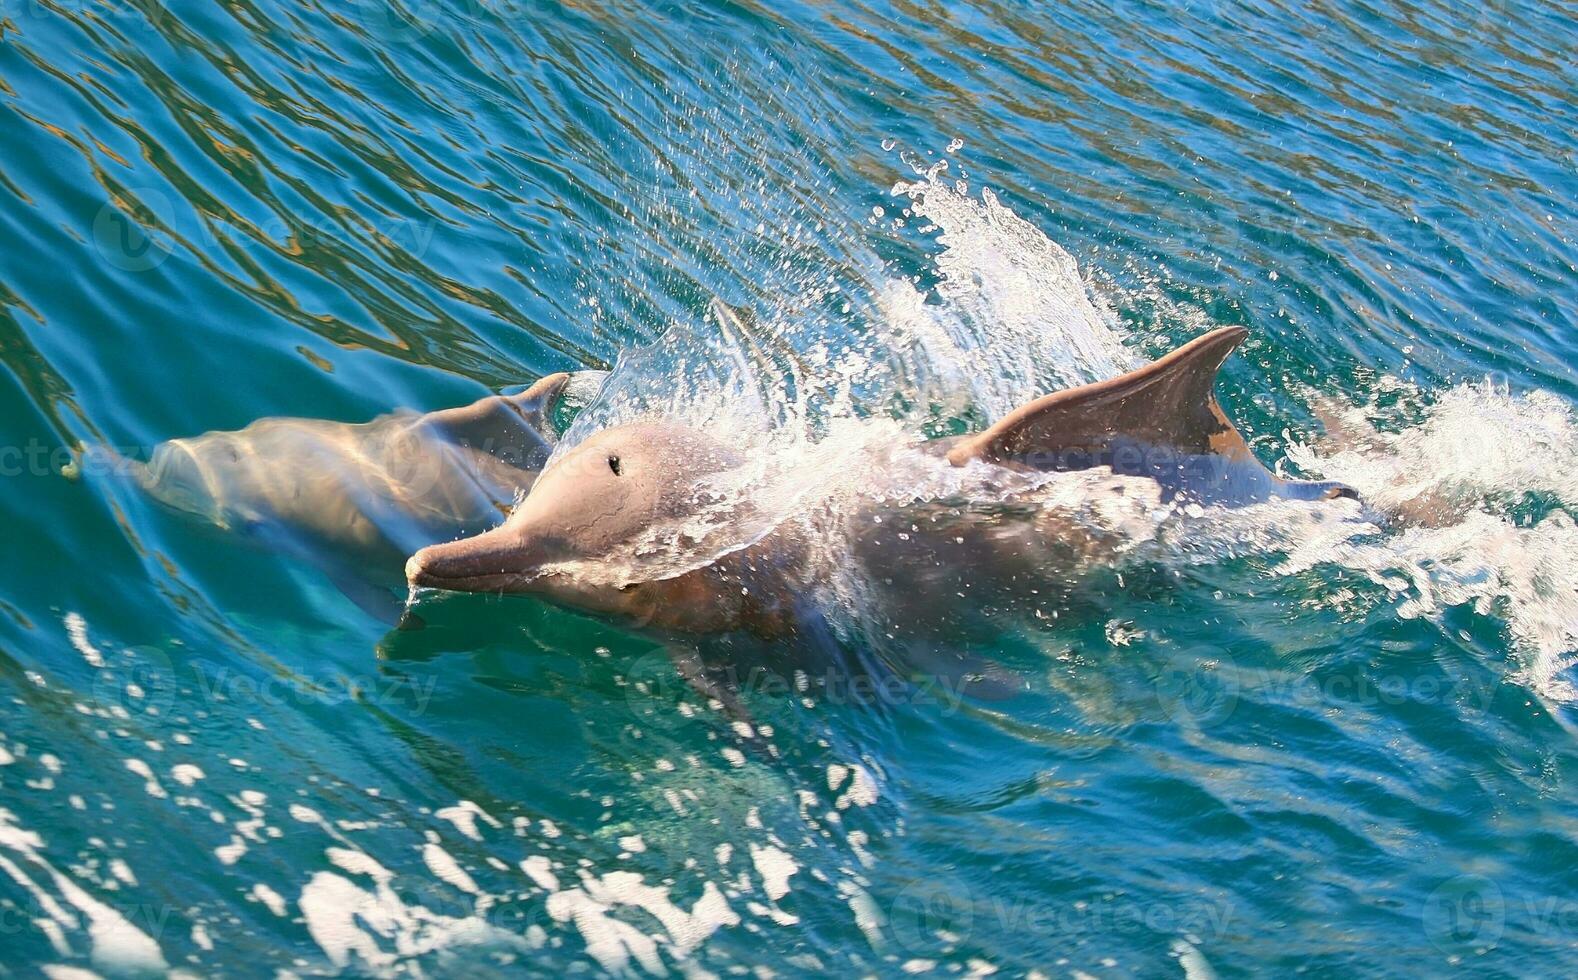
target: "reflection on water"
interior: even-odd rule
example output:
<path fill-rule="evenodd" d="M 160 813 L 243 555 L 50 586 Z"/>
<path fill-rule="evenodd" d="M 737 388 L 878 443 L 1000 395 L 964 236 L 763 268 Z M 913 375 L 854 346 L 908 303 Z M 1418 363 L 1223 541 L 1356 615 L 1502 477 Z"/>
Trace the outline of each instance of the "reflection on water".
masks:
<path fill-rule="evenodd" d="M 1113 974 L 1548 970 L 1571 945 L 1572 816 L 1574 329 L 1572 10 L 1563 4 L 1409 2 L 721 3 L 669 5 L 463 0 L 166 8 L 139 0 L 0 2 L 0 455 L 8 561 L 0 569 L 0 902 L 11 964 L 113 973 L 611 971 Z M 1040 391 L 1108 375 L 1227 323 L 1252 330 L 1218 390 L 1259 457 L 1290 475 L 1345 479 L 1375 504 L 1357 513 L 1118 514 L 1140 546 L 1054 596 L 968 604 L 944 643 L 881 635 L 874 615 L 789 649 L 723 637 L 701 652 L 730 669 L 754 731 L 746 739 L 683 678 L 686 651 L 527 600 L 456 597 L 422 605 L 426 629 L 387 633 L 289 548 L 249 549 L 166 510 L 122 480 L 62 477 L 83 446 L 141 447 L 281 416 L 357 424 L 394 410 L 435 411 L 558 371 L 613 371 L 601 391 L 584 375 L 552 422 L 572 445 L 597 427 L 654 407 L 761 441 L 804 488 L 860 476 L 844 430 L 944 435 L 979 426 Z M 716 295 L 769 347 L 717 342 Z"/>

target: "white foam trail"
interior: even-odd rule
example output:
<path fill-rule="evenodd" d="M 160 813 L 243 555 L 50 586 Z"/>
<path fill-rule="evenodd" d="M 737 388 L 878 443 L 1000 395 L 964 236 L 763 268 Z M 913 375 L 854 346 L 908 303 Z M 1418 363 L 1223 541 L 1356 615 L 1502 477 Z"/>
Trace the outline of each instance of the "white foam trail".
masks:
<path fill-rule="evenodd" d="M 1487 383 L 1454 387 L 1430 400 L 1394 379 L 1382 388 L 1406 393 L 1399 407 L 1383 411 L 1373 406 L 1328 408 L 1329 441 L 1290 446 L 1288 457 L 1302 467 L 1351 484 L 1379 508 L 1418 523 L 1396 534 L 1342 535 L 1334 540 L 1313 539 L 1291 555 L 1286 570 L 1295 571 L 1323 561 L 1358 570 L 1400 596 L 1399 614 L 1406 617 L 1431 616 L 1450 606 L 1471 605 L 1479 614 L 1503 617 L 1522 665 L 1521 679 L 1543 696 L 1562 701 L 1578 700 L 1578 690 L 1566 675 L 1578 661 L 1578 528 L 1566 508 L 1578 504 L 1578 424 L 1569 403 L 1540 390 L 1517 395 Z M 1398 415 L 1418 415 L 1417 424 L 1397 426 Z M 1530 507 L 1530 494 L 1544 496 L 1545 504 Z"/>
<path fill-rule="evenodd" d="M 1113 562 L 1154 561 L 1166 565 L 1208 564 L 1236 556 L 1263 555 L 1274 574 L 1296 575 L 1324 566 L 1353 570 L 1385 590 L 1402 618 L 1436 618 L 1451 607 L 1470 606 L 1477 614 L 1504 620 L 1519 668 L 1513 679 L 1553 701 L 1578 701 L 1571 673 L 1578 664 L 1578 527 L 1567 509 L 1578 499 L 1578 423 L 1569 404 L 1545 391 L 1515 395 L 1487 384 L 1458 386 L 1432 397 L 1392 378 L 1381 384 L 1381 394 L 1393 408 L 1321 405 L 1330 435 L 1310 443 L 1291 443 L 1286 457 L 1303 471 L 1355 486 L 1365 502 L 1333 501 L 1316 506 L 1284 500 L 1232 510 L 1162 505 L 1132 478 L 1124 494 L 1087 493 L 1112 477 L 1101 470 L 1065 475 L 1049 488 L 1044 498 L 1125 542 L 1110 555 Z M 1081 494 L 1102 507 L 1072 509 Z M 1348 590 L 1332 590 L 1330 602 L 1342 602 Z"/>
<path fill-rule="evenodd" d="M 1463 385 L 1443 391 L 1426 402 L 1424 394 L 1397 379 L 1385 379 L 1381 387 L 1386 393 L 1404 393 L 1395 409 L 1325 405 L 1334 437 L 1311 445 L 1293 445 L 1288 457 L 1301 465 L 1317 466 L 1352 483 L 1380 506 L 1393 508 L 1428 497 L 1467 508 L 1528 492 L 1549 493 L 1565 501 L 1578 500 L 1578 439 L 1572 407 L 1558 396 L 1540 390 L 1517 395 L 1489 383 Z M 1415 425 L 1398 424 L 1409 415 L 1423 416 Z"/>

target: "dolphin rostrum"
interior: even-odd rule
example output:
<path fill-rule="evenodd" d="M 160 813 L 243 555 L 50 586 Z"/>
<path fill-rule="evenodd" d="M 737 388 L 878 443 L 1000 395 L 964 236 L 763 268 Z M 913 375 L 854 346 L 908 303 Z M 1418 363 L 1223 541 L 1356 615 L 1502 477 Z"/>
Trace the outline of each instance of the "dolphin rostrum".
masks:
<path fill-rule="evenodd" d="M 793 521 L 775 521 L 738 489 L 755 462 L 750 454 L 672 420 L 650 419 L 603 429 L 548 465 L 524 499 L 499 526 L 478 535 L 422 548 L 406 564 L 409 585 L 463 592 L 523 593 L 666 632 L 715 633 L 742 630 L 771 638 L 795 630 L 802 600 L 827 574 L 827 557 Z M 937 605 L 937 586 L 957 592 L 959 574 L 927 576 L 921 566 L 967 570 L 968 577 L 1028 566 L 1039 553 L 1083 546 L 1070 523 L 1056 518 L 1039 503 L 1051 473 L 1100 470 L 1148 482 L 1161 501 L 1237 507 L 1278 498 L 1311 501 L 1358 495 L 1341 483 L 1285 481 L 1265 469 L 1221 409 L 1212 390 L 1222 361 L 1248 336 L 1244 328 L 1225 327 L 1204 335 L 1152 363 L 1111 379 L 1044 396 L 1015 410 L 978 435 L 895 446 L 889 461 L 907 471 L 957 472 L 950 492 L 935 500 L 877 494 L 840 508 L 855 515 L 845 544 L 858 567 L 899 588 L 912 603 Z M 963 495 L 990 494 L 995 507 L 979 513 Z"/>

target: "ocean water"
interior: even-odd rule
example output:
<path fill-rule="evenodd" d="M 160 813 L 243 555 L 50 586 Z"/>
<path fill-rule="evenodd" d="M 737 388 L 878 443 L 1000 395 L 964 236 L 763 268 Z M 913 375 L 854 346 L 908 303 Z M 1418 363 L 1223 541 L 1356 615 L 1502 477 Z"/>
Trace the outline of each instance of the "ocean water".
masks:
<path fill-rule="evenodd" d="M 1578 191 L 1578 8 L 1566 0 L 902 2 L 667 3 L 386 0 L 160 5 L 142 0 L 0 0 L 0 967 L 14 976 L 635 975 L 1371 976 L 1559 974 L 1578 949 L 1578 257 L 1572 218 Z M 737 687 L 762 737 L 751 741 L 679 676 L 675 643 L 519 597 L 416 596 L 425 630 L 393 630 L 292 554 L 183 517 L 79 458 L 85 446 L 145 455 L 158 442 L 280 415 L 350 421 L 454 405 L 561 370 L 576 371 L 563 444 L 640 413 L 674 414 L 763 450 L 758 494 L 789 512 L 911 478 L 883 467 L 885 445 L 975 429 L 1035 394 L 1115 374 L 1222 324 L 1250 329 L 1217 390 L 1261 460 L 1283 474 L 1346 480 L 1367 502 L 1174 512 L 1140 503 L 1088 515 L 1125 545 L 1057 593 L 995 606 L 958 594 L 957 632 L 883 636 L 865 571 L 849 567 L 823 599 L 839 669 L 804 643 L 699 642 L 711 662 L 738 656 Z M 713 296 L 746 311 L 777 352 L 761 356 L 726 338 L 705 312 Z"/>

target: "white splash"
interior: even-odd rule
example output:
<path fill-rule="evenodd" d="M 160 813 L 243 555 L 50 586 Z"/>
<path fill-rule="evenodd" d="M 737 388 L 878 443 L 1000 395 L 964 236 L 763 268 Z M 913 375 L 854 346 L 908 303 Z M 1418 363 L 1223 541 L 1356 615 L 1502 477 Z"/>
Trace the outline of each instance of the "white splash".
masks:
<path fill-rule="evenodd" d="M 540 855 L 532 855 L 522 860 L 520 865 L 521 869 L 536 885 L 550 892 L 558 891 L 560 886 L 558 879 L 552 870 L 552 863 L 548 857 Z"/>
<path fill-rule="evenodd" d="M 184 787 L 190 787 L 205 777 L 203 770 L 194 764 L 182 763 L 172 767 L 170 774 L 173 779 Z"/>
<path fill-rule="evenodd" d="M 777 902 L 789 893 L 789 878 L 799 872 L 799 865 L 787 852 L 775 846 L 759 846 L 753 843 L 749 847 L 754 866 L 762 880 L 764 892 L 770 900 Z"/>
<path fill-rule="evenodd" d="M 939 230 L 935 260 L 940 284 L 928 294 L 871 260 L 871 267 L 845 270 L 849 279 L 779 283 L 789 291 L 773 309 L 736 317 L 714 311 L 694 322 L 676 323 L 651 346 L 625 351 L 598 394 L 563 436 L 549 467 L 589 434 L 613 426 L 659 416 L 715 435 L 744 459 L 744 465 L 708 479 L 701 491 L 709 503 L 680 520 L 653 524 L 621 551 L 622 560 L 573 561 L 551 566 L 550 572 L 590 582 L 619 585 L 674 577 L 748 546 L 776 528 L 862 490 L 874 472 L 883 474 L 882 493 L 945 493 L 957 488 L 959 474 L 947 475 L 948 486 L 917 486 L 909 481 L 937 478 L 936 472 L 896 472 L 895 450 L 921 438 L 925 426 L 970 415 L 992 419 L 1045 392 L 1119 373 L 1131 364 L 1114 314 L 1100 307 L 1069 253 L 986 191 L 975 197 L 931 172 L 916 171 L 917 180 L 894 187 L 913 212 Z M 843 316 L 827 312 L 829 297 L 846 297 Z"/>
<path fill-rule="evenodd" d="M 876 782 L 870 771 L 860 764 L 851 764 L 847 770 L 853 775 L 848 789 L 835 800 L 836 809 L 843 810 L 851 806 L 866 807 L 876 803 L 881 795 Z M 830 775 L 830 787 L 833 781 Z"/>
<path fill-rule="evenodd" d="M 59 955 L 72 956 L 67 934 L 85 929 L 90 943 L 90 958 L 94 966 L 107 973 L 163 973 L 168 967 L 158 943 L 115 909 L 92 896 L 66 874 L 56 869 L 42 855 L 46 844 L 40 835 L 16 825 L 13 813 L 0 808 L 0 847 L 18 856 L 53 886 L 54 895 L 21 865 L 0 853 L 0 871 L 31 895 L 40 914 L 33 921 L 50 939 Z"/>
<path fill-rule="evenodd" d="M 933 260 L 940 279 L 936 292 L 944 305 L 922 305 L 920 295 L 895 285 L 882 298 L 895 327 L 914 336 L 924 352 L 924 364 L 945 372 L 951 389 L 969 391 L 989 417 L 997 417 L 1040 394 L 1120 374 L 1132 365 L 1111 312 L 1098 306 L 1072 255 L 1000 201 L 990 189 L 982 189 L 979 199 L 969 196 L 962 182 L 948 184 L 935 168 L 918 181 L 897 183 L 892 193 L 909 198 L 914 214 L 935 224 L 941 249 Z"/>
<path fill-rule="evenodd" d="M 263 882 L 259 882 L 254 884 L 249 894 L 264 905 L 277 917 L 283 917 L 286 913 L 286 907 L 285 900 L 272 888 Z"/>
<path fill-rule="evenodd" d="M 665 944 L 676 959 L 683 960 L 720 927 L 737 925 L 740 920 L 713 882 L 705 882 L 702 893 L 688 913 L 673 903 L 667 887 L 646 885 L 640 874 L 618 870 L 598 878 L 583 873 L 582 886 L 550 894 L 546 907 L 555 921 L 573 923 L 584 939 L 588 954 L 610 973 L 620 974 L 628 970 L 632 959 L 650 974 L 668 973 L 661 958 L 657 939 L 612 913 L 622 907 L 642 910 L 658 922 L 667 934 Z"/>
<path fill-rule="evenodd" d="M 91 667 L 102 668 L 105 663 L 102 653 L 89 641 L 85 619 L 78 613 L 74 611 L 64 614 L 64 625 L 70 641 Z"/>
<path fill-rule="evenodd" d="M 1523 660 L 1521 678 L 1543 696 L 1566 701 L 1578 699 L 1578 691 L 1566 675 L 1578 661 L 1578 530 L 1568 509 L 1578 505 L 1578 426 L 1571 405 L 1546 391 L 1517 395 L 1487 383 L 1454 387 L 1430 399 L 1395 379 L 1382 389 L 1406 395 L 1397 408 L 1325 406 L 1329 439 L 1290 447 L 1288 457 L 1300 466 L 1352 484 L 1381 511 L 1399 516 L 1405 528 L 1386 534 L 1338 533 L 1335 538 L 1313 535 L 1291 554 L 1283 571 L 1295 572 L 1324 561 L 1356 570 L 1399 596 L 1398 614 L 1407 617 L 1433 616 L 1449 606 L 1470 605 L 1480 614 L 1505 618 L 1515 650 Z M 1534 524 L 1526 495 L 1542 495 L 1551 505 Z"/>
<path fill-rule="evenodd" d="M 441 880 L 461 891 L 473 894 L 480 894 L 480 890 L 473 879 L 446 850 L 437 844 L 429 842 L 422 847 L 422 858 L 431 872 Z"/>
<path fill-rule="evenodd" d="M 443 808 L 436 811 L 435 815 L 454 824 L 459 831 L 467 837 L 480 842 L 483 838 L 477 826 L 478 819 L 493 828 L 499 830 L 504 825 L 471 800 L 461 800 L 455 806 Z"/>
<path fill-rule="evenodd" d="M 322 871 L 315 873 L 302 890 L 298 904 L 310 935 L 334 966 L 343 970 L 357 960 L 376 970 L 391 968 L 400 961 L 458 945 L 487 945 L 523 951 L 531 948 L 527 940 L 491 925 L 479 915 L 456 917 L 436 913 L 420 905 L 407 905 L 393 888 L 393 874 L 365 853 L 346 848 L 330 848 L 327 853 L 331 862 L 350 875 L 372 879 L 371 888 L 365 888 L 337 873 Z"/>

